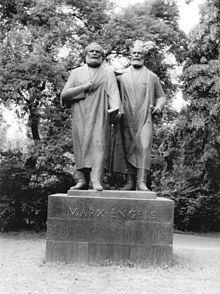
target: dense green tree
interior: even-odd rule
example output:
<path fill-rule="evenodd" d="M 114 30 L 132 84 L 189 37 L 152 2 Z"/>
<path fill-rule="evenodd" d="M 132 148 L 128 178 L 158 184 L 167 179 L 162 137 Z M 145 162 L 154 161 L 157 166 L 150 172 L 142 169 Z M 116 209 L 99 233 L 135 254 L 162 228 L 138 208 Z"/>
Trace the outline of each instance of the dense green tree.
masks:
<path fill-rule="evenodd" d="M 169 71 L 174 67 L 167 60 L 167 55 L 172 53 L 176 58 L 177 62 L 182 62 L 187 46 L 187 36 L 179 29 L 178 24 L 179 10 L 175 1 L 152 0 L 144 3 L 139 3 L 128 7 L 122 12 L 113 16 L 108 25 L 108 30 L 106 30 L 106 38 L 108 46 L 108 53 L 113 51 L 118 55 L 128 56 L 130 48 L 135 40 L 141 40 L 147 49 L 147 57 L 145 65 L 159 76 L 168 97 L 172 97 L 174 95 L 176 88 L 170 76 Z"/>
<path fill-rule="evenodd" d="M 201 16 L 199 25 L 191 34 L 188 55 L 184 68 L 183 75 L 183 84 L 184 96 L 188 103 L 186 108 L 179 115 L 175 123 L 170 129 L 161 147 L 167 163 L 164 174 L 160 180 L 163 184 L 159 187 L 166 193 L 173 195 L 177 205 L 176 214 L 180 218 L 175 222 L 180 228 L 204 230 L 213 229 L 219 229 L 218 225 L 220 180 L 220 92 L 220 57 L 219 53 L 220 21 L 220 3 L 216 0 L 207 0 L 201 8 Z"/>
<path fill-rule="evenodd" d="M 2 112 L 3 114 L 3 109 L 4 108 L 0 107 L 0 149 L 6 148 L 5 147 L 7 132 L 7 123 L 4 118 Z"/>
<path fill-rule="evenodd" d="M 104 10 L 107 4 L 107 1 L 59 1 L 55 0 L 41 1 L 27 0 L 19 1 L 3 1 L 0 1 L 1 13 L 0 11 L 1 40 L 1 56 L 0 60 L 1 68 L 1 77 L 0 82 L 1 88 L 0 99 L 7 105 L 11 105 L 12 101 L 19 105 L 22 114 L 27 113 L 29 117 L 29 126 L 31 130 L 31 134 L 34 140 L 40 140 L 39 122 L 43 115 L 45 107 L 50 107 L 54 100 L 58 98 L 66 76 L 66 63 L 58 61 L 58 54 L 63 45 L 68 44 L 72 50 L 72 55 L 71 55 L 73 66 L 77 66 L 82 60 L 77 52 L 80 47 L 80 43 L 90 34 L 98 34 L 103 24 L 107 22 L 107 15 Z"/>
<path fill-rule="evenodd" d="M 193 164 L 192 160 L 197 161 L 201 174 L 203 171 L 203 183 L 207 183 L 207 188 L 211 188 L 218 192 L 220 188 L 220 178 L 216 181 L 215 175 L 220 174 L 216 169 L 220 168 L 220 91 L 220 44 L 219 40 L 220 36 L 220 3 L 216 0 L 207 0 L 205 4 L 201 9 L 201 19 L 199 25 L 192 34 L 188 60 L 185 65 L 183 76 L 185 97 L 189 102 L 188 110 L 185 115 L 187 123 L 185 129 L 186 132 L 192 131 L 192 133 L 186 144 L 185 149 L 188 153 L 191 145 L 193 147 L 187 158 L 189 163 Z M 194 142 L 198 142 L 196 147 Z"/>

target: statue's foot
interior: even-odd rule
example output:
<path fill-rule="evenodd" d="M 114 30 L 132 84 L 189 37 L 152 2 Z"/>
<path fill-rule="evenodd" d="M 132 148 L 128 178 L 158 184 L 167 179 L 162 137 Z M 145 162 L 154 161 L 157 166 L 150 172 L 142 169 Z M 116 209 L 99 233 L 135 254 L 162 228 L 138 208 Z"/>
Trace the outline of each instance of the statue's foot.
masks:
<path fill-rule="evenodd" d="M 82 190 L 86 189 L 86 183 L 84 181 L 80 180 L 79 180 L 77 184 L 75 186 L 71 187 L 70 186 L 70 190 Z"/>
<path fill-rule="evenodd" d="M 120 189 L 122 190 L 135 190 L 135 180 L 133 175 L 127 175 L 127 180 L 125 186 Z"/>
<path fill-rule="evenodd" d="M 146 185 L 146 183 L 144 182 L 139 182 L 137 185 L 138 190 L 141 191 L 150 191 Z"/>
<path fill-rule="evenodd" d="M 103 189 L 103 187 L 100 182 L 93 182 L 92 185 L 92 189 L 98 191 L 102 191 Z"/>
<path fill-rule="evenodd" d="M 126 185 L 121 188 L 121 190 L 125 191 L 128 190 L 135 190 L 135 188 L 133 184 L 129 183 L 126 184 Z"/>

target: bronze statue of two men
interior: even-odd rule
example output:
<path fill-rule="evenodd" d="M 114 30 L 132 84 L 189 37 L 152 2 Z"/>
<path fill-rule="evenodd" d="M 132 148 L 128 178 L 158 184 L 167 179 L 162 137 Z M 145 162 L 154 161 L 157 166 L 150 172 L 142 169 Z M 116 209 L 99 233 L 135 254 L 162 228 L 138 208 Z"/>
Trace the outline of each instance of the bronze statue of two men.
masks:
<path fill-rule="evenodd" d="M 127 182 L 123 190 L 133 190 L 148 191 L 146 184 L 146 171 L 150 169 L 151 159 L 151 153 L 153 130 L 153 124 L 152 115 L 161 113 L 166 101 L 166 98 L 157 75 L 152 72 L 144 66 L 145 52 L 141 46 L 134 46 L 131 51 L 131 65 L 126 69 L 124 73 L 116 77 L 113 71 L 108 66 L 103 64 L 104 50 L 98 43 L 91 43 L 85 49 L 85 64 L 78 68 L 72 70 L 61 94 L 63 101 L 68 101 L 71 105 L 73 143 L 75 159 L 78 176 L 78 183 L 70 189 L 89 189 L 89 181 L 93 189 L 97 191 L 103 190 L 102 181 L 103 171 L 108 167 L 109 129 L 109 120 L 111 124 L 121 113 L 120 126 L 115 144 L 113 171 L 127 175 Z"/>

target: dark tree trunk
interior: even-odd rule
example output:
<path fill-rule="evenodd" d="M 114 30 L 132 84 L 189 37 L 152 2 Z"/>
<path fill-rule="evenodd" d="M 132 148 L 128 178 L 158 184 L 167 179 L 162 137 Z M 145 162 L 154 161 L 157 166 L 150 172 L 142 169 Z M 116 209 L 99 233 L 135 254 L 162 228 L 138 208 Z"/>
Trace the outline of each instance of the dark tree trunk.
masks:
<path fill-rule="evenodd" d="M 38 140 L 40 140 L 39 129 L 38 130 L 39 124 L 39 118 L 37 114 L 33 113 L 31 113 L 29 117 L 29 126 L 30 126 L 33 138 L 35 141 Z"/>
<path fill-rule="evenodd" d="M 28 124 L 31 129 L 32 136 L 35 142 L 39 141 L 40 140 L 39 129 L 39 117 L 37 113 L 30 108 L 30 113 L 29 117 Z M 37 156 L 36 154 L 32 154 L 29 158 L 28 157 L 25 163 L 25 167 L 30 171 L 30 175 L 28 183 L 29 183 L 30 179 L 31 179 L 31 175 L 33 172 L 36 166 L 37 162 Z"/>

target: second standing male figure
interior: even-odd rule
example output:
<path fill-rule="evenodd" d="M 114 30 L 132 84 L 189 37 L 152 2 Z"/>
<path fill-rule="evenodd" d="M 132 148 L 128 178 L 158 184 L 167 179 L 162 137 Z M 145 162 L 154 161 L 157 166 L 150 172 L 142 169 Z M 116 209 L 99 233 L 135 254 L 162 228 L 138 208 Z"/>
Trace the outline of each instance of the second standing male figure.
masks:
<path fill-rule="evenodd" d="M 147 173 L 146 171 L 150 169 L 151 161 L 151 154 L 153 131 L 153 123 L 152 116 L 156 114 L 160 114 L 166 102 L 166 98 L 157 75 L 155 74 L 144 66 L 145 50 L 140 46 L 134 46 L 131 51 L 131 66 L 122 75 L 118 77 L 121 100 L 124 112 L 121 129 L 123 148 L 120 148 L 119 143 L 116 149 L 114 171 L 127 174 L 127 182 L 123 190 L 132 190 L 136 188 L 141 191 L 147 191 L 146 180 Z M 124 157 L 126 162 L 124 165 Z M 119 154 L 123 152 L 124 155 Z M 137 184 L 135 180 L 137 177 Z"/>

